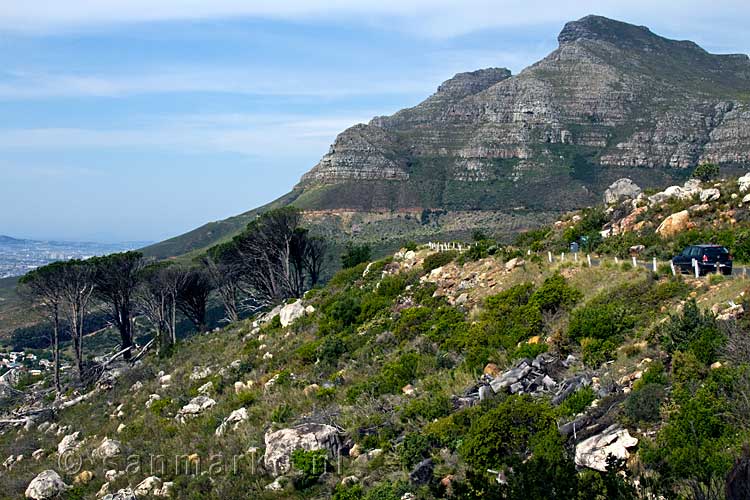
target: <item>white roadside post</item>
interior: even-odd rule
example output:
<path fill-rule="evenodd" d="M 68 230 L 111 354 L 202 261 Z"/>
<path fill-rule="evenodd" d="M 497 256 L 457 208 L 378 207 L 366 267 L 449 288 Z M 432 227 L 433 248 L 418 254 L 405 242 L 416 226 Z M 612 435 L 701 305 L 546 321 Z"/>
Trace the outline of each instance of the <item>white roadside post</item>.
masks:
<path fill-rule="evenodd" d="M 694 270 L 695 278 L 699 278 L 700 276 L 699 265 L 697 260 L 693 258 L 692 261 Z"/>
<path fill-rule="evenodd" d="M 671 259 L 670 261 L 670 265 L 671 271 L 674 277 L 675 275 L 676 277 L 676 269 L 673 261 Z"/>
<path fill-rule="evenodd" d="M 587 254 L 587 257 L 588 267 L 592 267 L 591 257 L 590 254 Z"/>
<path fill-rule="evenodd" d="M 548 251 L 548 257 L 549 263 L 552 263 L 553 261 L 553 259 L 551 251 Z"/>
<path fill-rule="evenodd" d="M 561 254 L 561 262 L 564 262 L 565 258 L 565 254 L 563 251 Z"/>
<path fill-rule="evenodd" d="M 578 260 L 577 256 L 578 254 L 576 251 L 574 254 L 574 261 L 577 262 Z"/>
<path fill-rule="evenodd" d="M 652 270 L 654 273 L 657 272 L 657 261 L 655 257 L 654 256 L 652 263 Z"/>
<path fill-rule="evenodd" d="M 637 267 L 637 260 L 635 256 L 632 256 L 632 264 L 633 268 Z"/>
<path fill-rule="evenodd" d="M 619 260 L 617 256 L 614 257 L 615 265 L 619 265 Z"/>

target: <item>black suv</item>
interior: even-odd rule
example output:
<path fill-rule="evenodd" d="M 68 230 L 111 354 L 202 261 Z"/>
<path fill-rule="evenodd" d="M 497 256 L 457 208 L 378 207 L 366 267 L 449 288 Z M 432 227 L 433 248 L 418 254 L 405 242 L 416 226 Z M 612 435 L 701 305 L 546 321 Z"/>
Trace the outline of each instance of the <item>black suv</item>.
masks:
<path fill-rule="evenodd" d="M 694 273 L 693 260 L 697 261 L 700 275 L 716 272 L 717 266 L 722 274 L 731 275 L 732 271 L 732 257 L 727 248 L 719 245 L 706 245 L 693 245 L 689 246 L 680 254 L 674 257 L 672 261 L 676 269 L 682 272 Z"/>

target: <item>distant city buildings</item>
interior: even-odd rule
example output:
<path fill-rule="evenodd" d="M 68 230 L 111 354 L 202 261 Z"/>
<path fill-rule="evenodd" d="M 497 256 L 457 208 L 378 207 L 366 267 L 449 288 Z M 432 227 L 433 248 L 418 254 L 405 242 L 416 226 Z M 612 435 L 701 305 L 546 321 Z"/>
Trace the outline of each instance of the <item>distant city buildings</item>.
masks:
<path fill-rule="evenodd" d="M 86 259 L 96 256 L 125 251 L 145 246 L 146 242 L 138 242 L 111 244 L 94 243 L 21 240 L 0 237 L 0 278 L 4 278 L 23 275 L 36 268 L 55 261 L 75 259 Z"/>

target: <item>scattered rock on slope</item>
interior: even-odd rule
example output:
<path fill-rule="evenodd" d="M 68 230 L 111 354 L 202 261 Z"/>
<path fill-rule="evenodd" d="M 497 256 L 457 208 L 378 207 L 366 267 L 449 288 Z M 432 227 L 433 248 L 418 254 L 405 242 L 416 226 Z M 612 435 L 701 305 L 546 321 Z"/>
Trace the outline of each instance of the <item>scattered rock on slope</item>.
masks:
<path fill-rule="evenodd" d="M 45 470 L 35 477 L 30 483 L 25 491 L 25 497 L 34 500 L 43 500 L 55 498 L 57 497 L 68 488 L 58 473 L 53 470 Z"/>
<path fill-rule="evenodd" d="M 64 436 L 58 445 L 57 450 L 59 455 L 61 455 L 71 450 L 77 449 L 81 444 L 79 440 L 80 432 L 77 431 L 71 434 Z"/>
<path fill-rule="evenodd" d="M 627 459 L 629 455 L 628 449 L 637 445 L 638 439 L 631 437 L 627 430 L 621 428 L 616 424 L 608 428 L 600 434 L 591 437 L 577 444 L 575 454 L 575 463 L 579 466 L 586 467 L 605 472 L 607 469 L 607 458 L 611 455 L 621 459 Z"/>
<path fill-rule="evenodd" d="M 183 423 L 188 419 L 195 417 L 214 406 L 217 402 L 208 396 L 197 396 L 191 400 L 188 404 L 181 408 L 175 417 L 179 422 Z"/>
<path fill-rule="evenodd" d="M 313 423 L 309 423 L 292 428 L 283 429 L 273 432 L 266 433 L 264 440 L 266 447 L 264 459 L 264 464 L 267 471 L 275 476 L 286 473 L 290 470 L 290 457 L 292 452 L 297 449 L 303 449 L 308 451 L 326 449 L 332 455 L 338 452 L 340 444 L 339 431 L 334 427 L 329 425 Z"/>
<path fill-rule="evenodd" d="M 279 314 L 280 322 L 283 327 L 286 327 L 290 325 L 299 318 L 305 315 L 305 309 L 300 299 L 292 303 L 286 305 L 280 310 Z"/>
<path fill-rule="evenodd" d="M 663 237 L 670 237 L 685 231 L 685 230 L 689 229 L 690 221 L 688 210 L 682 210 L 684 211 L 677 212 L 670 215 L 656 228 L 656 233 Z"/>
<path fill-rule="evenodd" d="M 641 188 L 630 179 L 628 178 L 621 178 L 608 187 L 603 196 L 605 204 L 613 204 L 625 199 L 634 199 L 642 192 Z"/>
<path fill-rule="evenodd" d="M 121 453 L 122 447 L 120 442 L 116 440 L 110 439 L 105 437 L 97 448 L 92 453 L 95 458 L 103 459 L 115 457 Z"/>
<path fill-rule="evenodd" d="M 223 436 L 229 429 L 236 430 L 241 423 L 245 421 L 249 418 L 246 408 L 243 407 L 239 409 L 234 411 L 227 417 L 223 421 L 215 431 L 215 435 L 219 437 Z"/>

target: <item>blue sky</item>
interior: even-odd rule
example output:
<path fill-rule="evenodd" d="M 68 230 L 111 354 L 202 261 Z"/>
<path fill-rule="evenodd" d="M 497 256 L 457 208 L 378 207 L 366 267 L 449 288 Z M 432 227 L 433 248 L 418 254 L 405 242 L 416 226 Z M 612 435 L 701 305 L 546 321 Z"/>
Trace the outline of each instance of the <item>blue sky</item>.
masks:
<path fill-rule="evenodd" d="M 453 73 L 492 66 L 509 68 L 515 73 L 556 48 L 556 36 L 565 21 L 596 13 L 651 27 L 657 33 L 674 38 L 691 39 L 713 52 L 750 52 L 750 13 L 742 1 L 663 1 L 656 7 L 643 0 L 590 2 L 407 0 L 315 1 L 173 0 L 27 0 L 23 2 L 0 0 L 0 187 L 0 233 L 20 237 L 108 241 L 159 240 L 261 205 L 288 191 L 326 151 L 338 132 L 353 124 L 418 103 Z"/>

